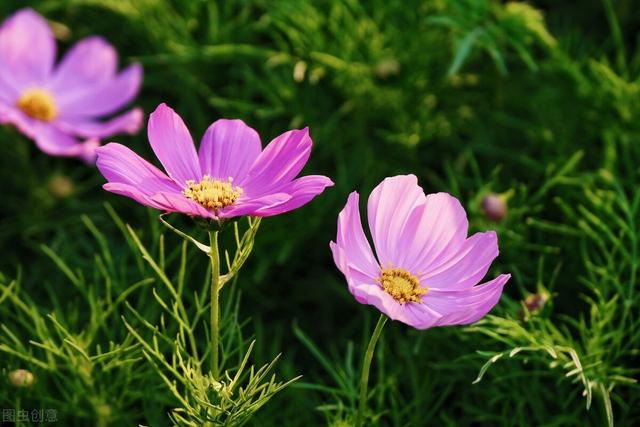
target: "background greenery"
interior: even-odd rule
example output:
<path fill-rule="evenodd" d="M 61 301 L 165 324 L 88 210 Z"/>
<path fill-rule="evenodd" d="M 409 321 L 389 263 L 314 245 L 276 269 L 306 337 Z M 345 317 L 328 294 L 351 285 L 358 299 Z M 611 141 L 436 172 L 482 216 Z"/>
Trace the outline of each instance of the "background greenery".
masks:
<path fill-rule="evenodd" d="M 514 275 L 492 317 L 468 328 L 443 328 L 419 332 L 394 322 L 387 326 L 374 362 L 372 415 L 380 426 L 534 426 L 637 425 L 640 421 L 638 383 L 639 311 L 640 167 L 640 9 L 632 0 L 503 2 L 488 0 L 413 1 L 299 0 L 165 1 L 157 0 L 5 0 L 0 3 L 1 18 L 28 4 L 50 19 L 62 50 L 88 34 L 103 34 L 117 47 L 123 63 L 142 62 L 145 70 L 144 88 L 137 102 L 148 113 L 165 101 L 184 117 L 196 141 L 214 118 L 240 117 L 260 132 L 264 144 L 287 128 L 310 126 L 315 150 L 305 172 L 330 175 L 337 184 L 304 208 L 262 222 L 255 248 L 234 289 L 241 294 L 240 319 L 248 319 L 243 332 L 257 339 L 253 362 L 259 366 L 284 353 L 275 370 L 279 378 L 305 377 L 261 409 L 250 424 L 261 426 L 347 425 L 352 413 L 359 362 L 377 312 L 354 301 L 332 261 L 327 242 L 335 237 L 336 217 L 352 189 L 366 195 L 384 176 L 415 172 L 426 192 L 447 191 L 462 199 L 473 230 L 497 229 L 501 254 L 490 273 L 510 272 Z M 168 273 L 179 275 L 181 243 L 173 234 L 160 241 L 157 213 L 100 190 L 103 179 L 95 169 L 73 160 L 48 158 L 12 128 L 0 129 L 0 366 L 4 375 L 19 366 L 34 371 L 37 381 L 32 388 L 17 389 L 0 381 L 0 408 L 57 408 L 62 425 L 168 425 L 167 411 L 177 405 L 133 343 L 120 316 L 136 324 L 125 300 L 152 323 L 160 316 L 150 290 L 160 285 L 118 221 L 129 223 L 154 255 L 164 256 Z M 508 198 L 509 215 L 498 224 L 486 220 L 479 204 L 488 191 Z M 206 274 L 206 260 L 191 251 L 186 256 L 186 285 L 199 290 Z M 144 131 L 137 136 L 113 138 L 152 159 Z M 548 302 L 539 310 L 528 311 L 524 301 L 533 294 Z M 186 220 L 174 219 L 184 228 L 199 231 Z M 224 290 L 222 298 L 231 301 L 231 290 Z"/>

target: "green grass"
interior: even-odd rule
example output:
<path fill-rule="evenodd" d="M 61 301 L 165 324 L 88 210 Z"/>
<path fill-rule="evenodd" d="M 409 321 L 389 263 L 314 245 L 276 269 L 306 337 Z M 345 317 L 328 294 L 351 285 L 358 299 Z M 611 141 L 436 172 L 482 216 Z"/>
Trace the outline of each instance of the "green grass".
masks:
<path fill-rule="evenodd" d="M 631 0 L 575 2 L 534 1 L 528 5 L 486 0 L 370 1 L 341 0 L 297 1 L 78 0 L 4 1 L 0 3 L 1 18 L 28 3 L 53 22 L 62 50 L 85 35 L 102 34 L 117 47 L 123 64 L 139 60 L 145 68 L 144 88 L 137 102 L 148 113 L 165 101 L 182 115 L 196 138 L 218 117 L 240 117 L 260 132 L 264 143 L 285 130 L 309 125 L 315 148 L 305 172 L 330 176 L 337 184 L 308 205 L 289 214 L 263 220 L 253 250 L 237 280 L 222 291 L 226 367 L 238 367 L 255 338 L 248 364 L 261 368 L 283 353 L 273 369 L 278 382 L 304 376 L 272 398 L 248 423 L 257 426 L 348 425 L 353 420 L 361 359 L 378 314 L 374 308 L 356 303 L 332 261 L 328 244 L 335 236 L 337 215 L 353 189 L 365 195 L 387 175 L 415 172 L 426 192 L 448 191 L 462 200 L 473 231 L 496 229 L 502 252 L 488 275 L 509 271 L 513 276 L 492 315 L 470 327 L 416 331 L 396 322 L 387 323 L 371 371 L 370 422 L 381 426 L 566 426 L 635 425 L 640 421 L 638 376 L 640 337 L 640 192 L 640 50 L 637 35 L 640 18 Z M 183 325 L 173 317 L 167 280 L 184 291 L 187 317 L 195 322 L 198 351 L 206 349 L 207 321 L 196 321 L 205 304 L 207 259 L 161 225 L 155 212 L 103 191 L 98 171 L 77 161 L 49 158 L 12 128 L 0 128 L 0 367 L 4 379 L 12 369 L 27 368 L 36 375 L 34 387 L 17 389 L 0 379 L 0 408 L 56 408 L 61 425 L 170 425 L 169 411 L 184 405 L 163 379 L 162 357 L 190 350 Z M 508 196 L 509 214 L 497 224 L 485 219 L 479 204 L 488 191 Z M 191 377 L 177 394 L 211 399 L 201 377 Z M 113 138 L 152 159 L 144 131 L 137 136 Z M 540 311 L 528 314 L 523 301 L 533 293 L 550 298 Z M 187 219 L 170 217 L 171 223 L 204 239 L 205 235 Z M 74 192 L 61 195 L 59 176 L 71 178 Z M 155 326 L 159 325 L 158 348 L 146 348 Z M 221 245 L 233 251 L 233 233 L 224 232 Z M 143 245 L 158 268 L 144 260 L 139 245 Z M 196 368 L 182 365 L 183 379 Z"/>

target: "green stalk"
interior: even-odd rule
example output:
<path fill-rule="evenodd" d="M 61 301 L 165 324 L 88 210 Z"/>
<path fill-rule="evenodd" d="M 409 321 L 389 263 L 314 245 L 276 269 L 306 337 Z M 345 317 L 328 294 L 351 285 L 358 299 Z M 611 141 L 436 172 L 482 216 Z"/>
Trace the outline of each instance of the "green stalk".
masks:
<path fill-rule="evenodd" d="M 211 371 L 214 378 L 219 380 L 219 302 L 220 268 L 220 263 L 218 245 L 218 231 L 209 231 L 210 243 L 210 247 L 209 256 L 211 264 L 211 287 L 210 291 L 211 303 L 210 333 L 211 341 Z"/>
<path fill-rule="evenodd" d="M 619 24 L 613 4 L 611 0 L 602 0 L 607 20 L 611 29 L 614 43 L 616 50 L 616 59 L 617 65 L 621 74 L 626 77 L 627 73 L 626 55 L 622 32 Z"/>
<path fill-rule="evenodd" d="M 364 414 L 366 410 L 367 404 L 368 383 L 370 368 L 376 345 L 379 338 L 382 332 L 382 330 L 388 318 L 383 314 L 381 314 L 370 340 L 364 357 L 360 383 L 359 405 L 356 417 L 355 427 L 362 427 L 364 419 Z"/>

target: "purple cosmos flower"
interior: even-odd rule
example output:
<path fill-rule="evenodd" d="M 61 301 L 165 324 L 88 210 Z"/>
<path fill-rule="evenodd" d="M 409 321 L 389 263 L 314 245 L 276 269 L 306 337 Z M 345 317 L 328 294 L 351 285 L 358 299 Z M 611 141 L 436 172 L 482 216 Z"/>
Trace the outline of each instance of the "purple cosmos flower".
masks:
<path fill-rule="evenodd" d="M 8 17 L 0 28 L 0 123 L 12 123 L 24 134 L 35 141 L 36 145 L 47 154 L 59 156 L 79 157 L 91 162 L 100 139 L 121 132 L 136 133 L 142 124 L 142 110 L 134 109 L 122 115 L 103 121 L 97 119 L 112 114 L 132 100 L 140 88 L 142 76 L 142 67 L 136 64 L 117 74 L 117 54 L 113 47 L 100 37 L 89 37 L 80 41 L 68 51 L 55 68 L 56 44 L 51 30 L 43 18 L 31 9 L 23 9 Z"/>
<path fill-rule="evenodd" d="M 170 108 L 162 104 L 149 116 L 148 137 L 153 150 L 167 172 L 164 173 L 123 145 L 111 143 L 97 149 L 97 167 L 109 182 L 103 186 L 108 191 L 129 197 L 144 205 L 169 212 L 180 212 L 188 215 L 219 220 L 245 215 L 265 217 L 284 213 L 304 205 L 333 183 L 328 177 L 315 175 L 296 178 L 310 156 L 312 144 L 308 129 L 288 131 L 276 138 L 262 150 L 259 134 L 240 120 L 220 119 L 213 123 L 205 133 L 197 154 L 189 131 L 180 117 Z"/>
<path fill-rule="evenodd" d="M 363 231 L 359 211 L 359 196 L 357 192 L 351 193 L 345 207 L 339 215 L 336 241 L 330 244 L 336 265 L 346 277 L 350 291 L 360 303 L 373 305 L 389 317 L 419 329 L 425 329 L 435 326 L 470 324 L 480 319 L 496 304 L 510 275 L 506 273 L 486 283 L 476 286 L 485 275 L 498 253 L 496 233 L 492 231 L 475 234 L 467 239 L 468 225 L 465 211 L 457 199 L 446 193 L 438 193 L 425 196 L 414 175 L 387 178 L 373 190 L 368 201 L 368 219 L 377 257 L 373 253 Z"/>

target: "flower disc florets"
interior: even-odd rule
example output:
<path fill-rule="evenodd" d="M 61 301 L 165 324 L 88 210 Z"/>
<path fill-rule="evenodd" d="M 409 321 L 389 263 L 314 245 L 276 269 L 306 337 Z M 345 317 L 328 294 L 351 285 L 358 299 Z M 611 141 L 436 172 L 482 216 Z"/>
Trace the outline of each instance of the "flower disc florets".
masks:
<path fill-rule="evenodd" d="M 399 268 L 390 268 L 388 269 L 383 269 L 378 280 L 383 289 L 397 301 L 402 304 L 409 302 L 421 302 L 422 296 L 428 292 L 428 289 L 421 287 L 418 278 L 407 271 Z"/>
<path fill-rule="evenodd" d="M 188 187 L 182 192 L 186 197 L 198 203 L 208 209 L 214 209 L 216 212 L 222 208 L 233 205 L 242 194 L 243 191 L 241 187 L 232 185 L 233 180 L 230 176 L 226 182 L 216 179 L 212 179 L 209 175 L 205 175 L 200 182 L 196 183 L 193 179 L 186 182 Z"/>
<path fill-rule="evenodd" d="M 22 112 L 30 117 L 40 121 L 49 122 L 55 119 L 58 115 L 56 105 L 50 93 L 43 89 L 32 89 L 26 90 L 17 101 L 16 105 Z"/>

